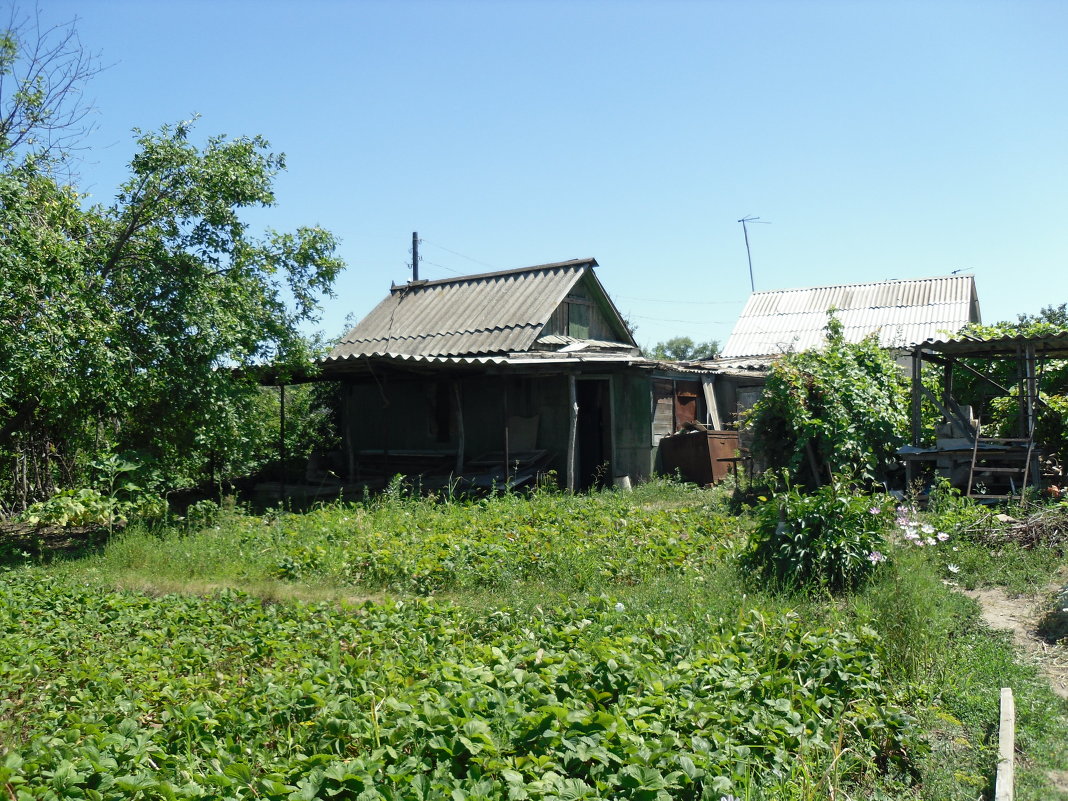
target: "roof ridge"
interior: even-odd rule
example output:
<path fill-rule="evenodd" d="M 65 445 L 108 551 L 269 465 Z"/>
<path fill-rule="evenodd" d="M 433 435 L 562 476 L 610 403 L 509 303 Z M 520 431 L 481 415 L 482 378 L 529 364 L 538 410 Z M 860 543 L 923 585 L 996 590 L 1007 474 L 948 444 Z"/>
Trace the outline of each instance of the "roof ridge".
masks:
<path fill-rule="evenodd" d="M 390 290 L 391 294 L 404 291 L 491 278 L 508 276 L 523 273 L 588 265 L 596 268 L 600 265 L 591 257 L 510 269 L 466 275 L 462 275 L 429 281 L 428 280 L 412 281 L 402 284 L 393 284 Z"/>
<path fill-rule="evenodd" d="M 750 296 L 761 295 L 780 294 L 790 292 L 799 292 L 830 289 L 857 287 L 868 287 L 892 284 L 915 283 L 953 279 L 974 279 L 974 275 L 969 273 L 957 275 L 950 274 L 941 276 L 930 276 L 917 278 L 899 279 L 886 279 L 879 281 L 858 282 L 837 284 L 830 284 L 772 290 L 753 291 Z"/>

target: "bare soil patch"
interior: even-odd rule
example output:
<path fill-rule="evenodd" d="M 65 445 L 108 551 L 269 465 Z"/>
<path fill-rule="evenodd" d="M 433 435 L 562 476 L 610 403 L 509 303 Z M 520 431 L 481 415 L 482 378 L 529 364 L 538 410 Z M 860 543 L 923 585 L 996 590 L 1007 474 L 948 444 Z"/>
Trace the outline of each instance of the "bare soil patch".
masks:
<path fill-rule="evenodd" d="M 1068 642 L 1050 643 L 1039 634 L 1039 627 L 1043 618 L 1050 609 L 1055 594 L 1064 583 L 1063 576 L 1044 591 L 1031 595 L 1011 596 L 1000 587 L 962 591 L 981 604 L 983 620 L 993 629 L 1010 631 L 1017 647 L 1032 659 L 1049 681 L 1054 692 L 1060 697 L 1068 699 Z"/>

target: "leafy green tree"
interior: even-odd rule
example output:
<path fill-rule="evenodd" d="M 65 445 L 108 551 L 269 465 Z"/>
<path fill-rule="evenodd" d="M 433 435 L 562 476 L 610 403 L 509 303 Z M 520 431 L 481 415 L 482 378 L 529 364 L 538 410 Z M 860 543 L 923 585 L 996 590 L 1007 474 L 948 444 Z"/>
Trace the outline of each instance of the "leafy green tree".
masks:
<path fill-rule="evenodd" d="M 210 138 L 202 148 L 190 142 L 190 122 L 140 134 L 129 177 L 111 206 L 81 210 L 77 193 L 39 171 L 31 159 L 0 174 L 0 227 L 0 449 L 15 472 L 30 452 L 46 464 L 35 495 L 46 494 L 58 470 L 64 483 L 75 479 L 87 455 L 111 450 L 136 450 L 156 465 L 169 484 L 187 484 L 201 477 L 210 462 L 223 473 L 239 471 L 262 446 L 263 434 L 252 426 L 260 392 L 248 372 L 234 371 L 269 361 L 283 367 L 307 364 L 310 351 L 300 326 L 316 318 L 316 297 L 329 291 L 342 263 L 334 254 L 336 243 L 332 234 L 318 227 L 254 236 L 241 217 L 245 209 L 274 204 L 273 179 L 285 163 L 262 138 Z"/>
<path fill-rule="evenodd" d="M 905 442 L 908 431 L 908 402 L 907 381 L 889 353 L 880 347 L 876 337 L 869 337 L 856 344 L 845 341 L 841 323 L 832 313 L 827 326 L 826 347 L 787 354 L 773 364 L 766 381 L 763 396 L 750 411 L 745 424 L 753 433 L 753 452 L 767 468 L 787 470 L 794 482 L 812 486 L 826 483 L 831 473 L 866 485 L 882 479 L 896 448 Z"/>
<path fill-rule="evenodd" d="M 652 359 L 678 361 L 691 361 L 713 359 L 720 353 L 720 345 L 715 339 L 702 343 L 695 343 L 691 337 L 682 336 L 672 338 L 656 344 L 651 350 L 649 355 Z"/>

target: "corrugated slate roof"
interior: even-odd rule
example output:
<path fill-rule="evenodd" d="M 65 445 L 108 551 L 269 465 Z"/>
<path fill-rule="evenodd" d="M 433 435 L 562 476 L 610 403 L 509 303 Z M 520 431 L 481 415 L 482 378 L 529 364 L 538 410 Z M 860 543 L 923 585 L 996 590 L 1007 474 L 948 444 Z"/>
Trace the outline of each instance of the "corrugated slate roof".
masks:
<path fill-rule="evenodd" d="M 836 307 L 847 341 L 857 341 L 876 331 L 883 347 L 907 346 L 946 332 L 955 332 L 968 323 L 980 321 L 973 276 L 961 275 L 908 280 L 900 280 L 753 293 L 721 354 L 721 358 L 770 355 L 822 346 L 828 310 Z"/>
<path fill-rule="evenodd" d="M 350 331 L 330 353 L 326 361 L 385 355 L 452 356 L 521 352 L 529 349 L 554 311 L 584 274 L 598 263 L 593 259 L 578 259 L 532 267 L 433 281 L 412 282 L 392 288 L 390 294 Z"/>

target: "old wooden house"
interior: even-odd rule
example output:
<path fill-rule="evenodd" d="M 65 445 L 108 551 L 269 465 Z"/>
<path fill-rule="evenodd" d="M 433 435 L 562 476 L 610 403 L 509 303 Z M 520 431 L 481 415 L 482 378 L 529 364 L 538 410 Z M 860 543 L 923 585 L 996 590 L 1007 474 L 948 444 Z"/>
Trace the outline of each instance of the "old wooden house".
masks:
<path fill-rule="evenodd" d="M 419 476 L 425 487 L 461 480 L 474 485 L 519 486 L 553 470 L 564 487 L 582 489 L 620 479 L 640 480 L 654 472 L 659 439 L 694 421 L 704 423 L 714 416 L 711 370 L 644 359 L 626 324 L 594 272 L 595 259 L 578 259 L 526 268 L 392 286 L 388 295 L 344 337 L 321 364 L 324 377 L 343 381 L 344 470 L 348 481 L 374 483 L 397 473 Z"/>

